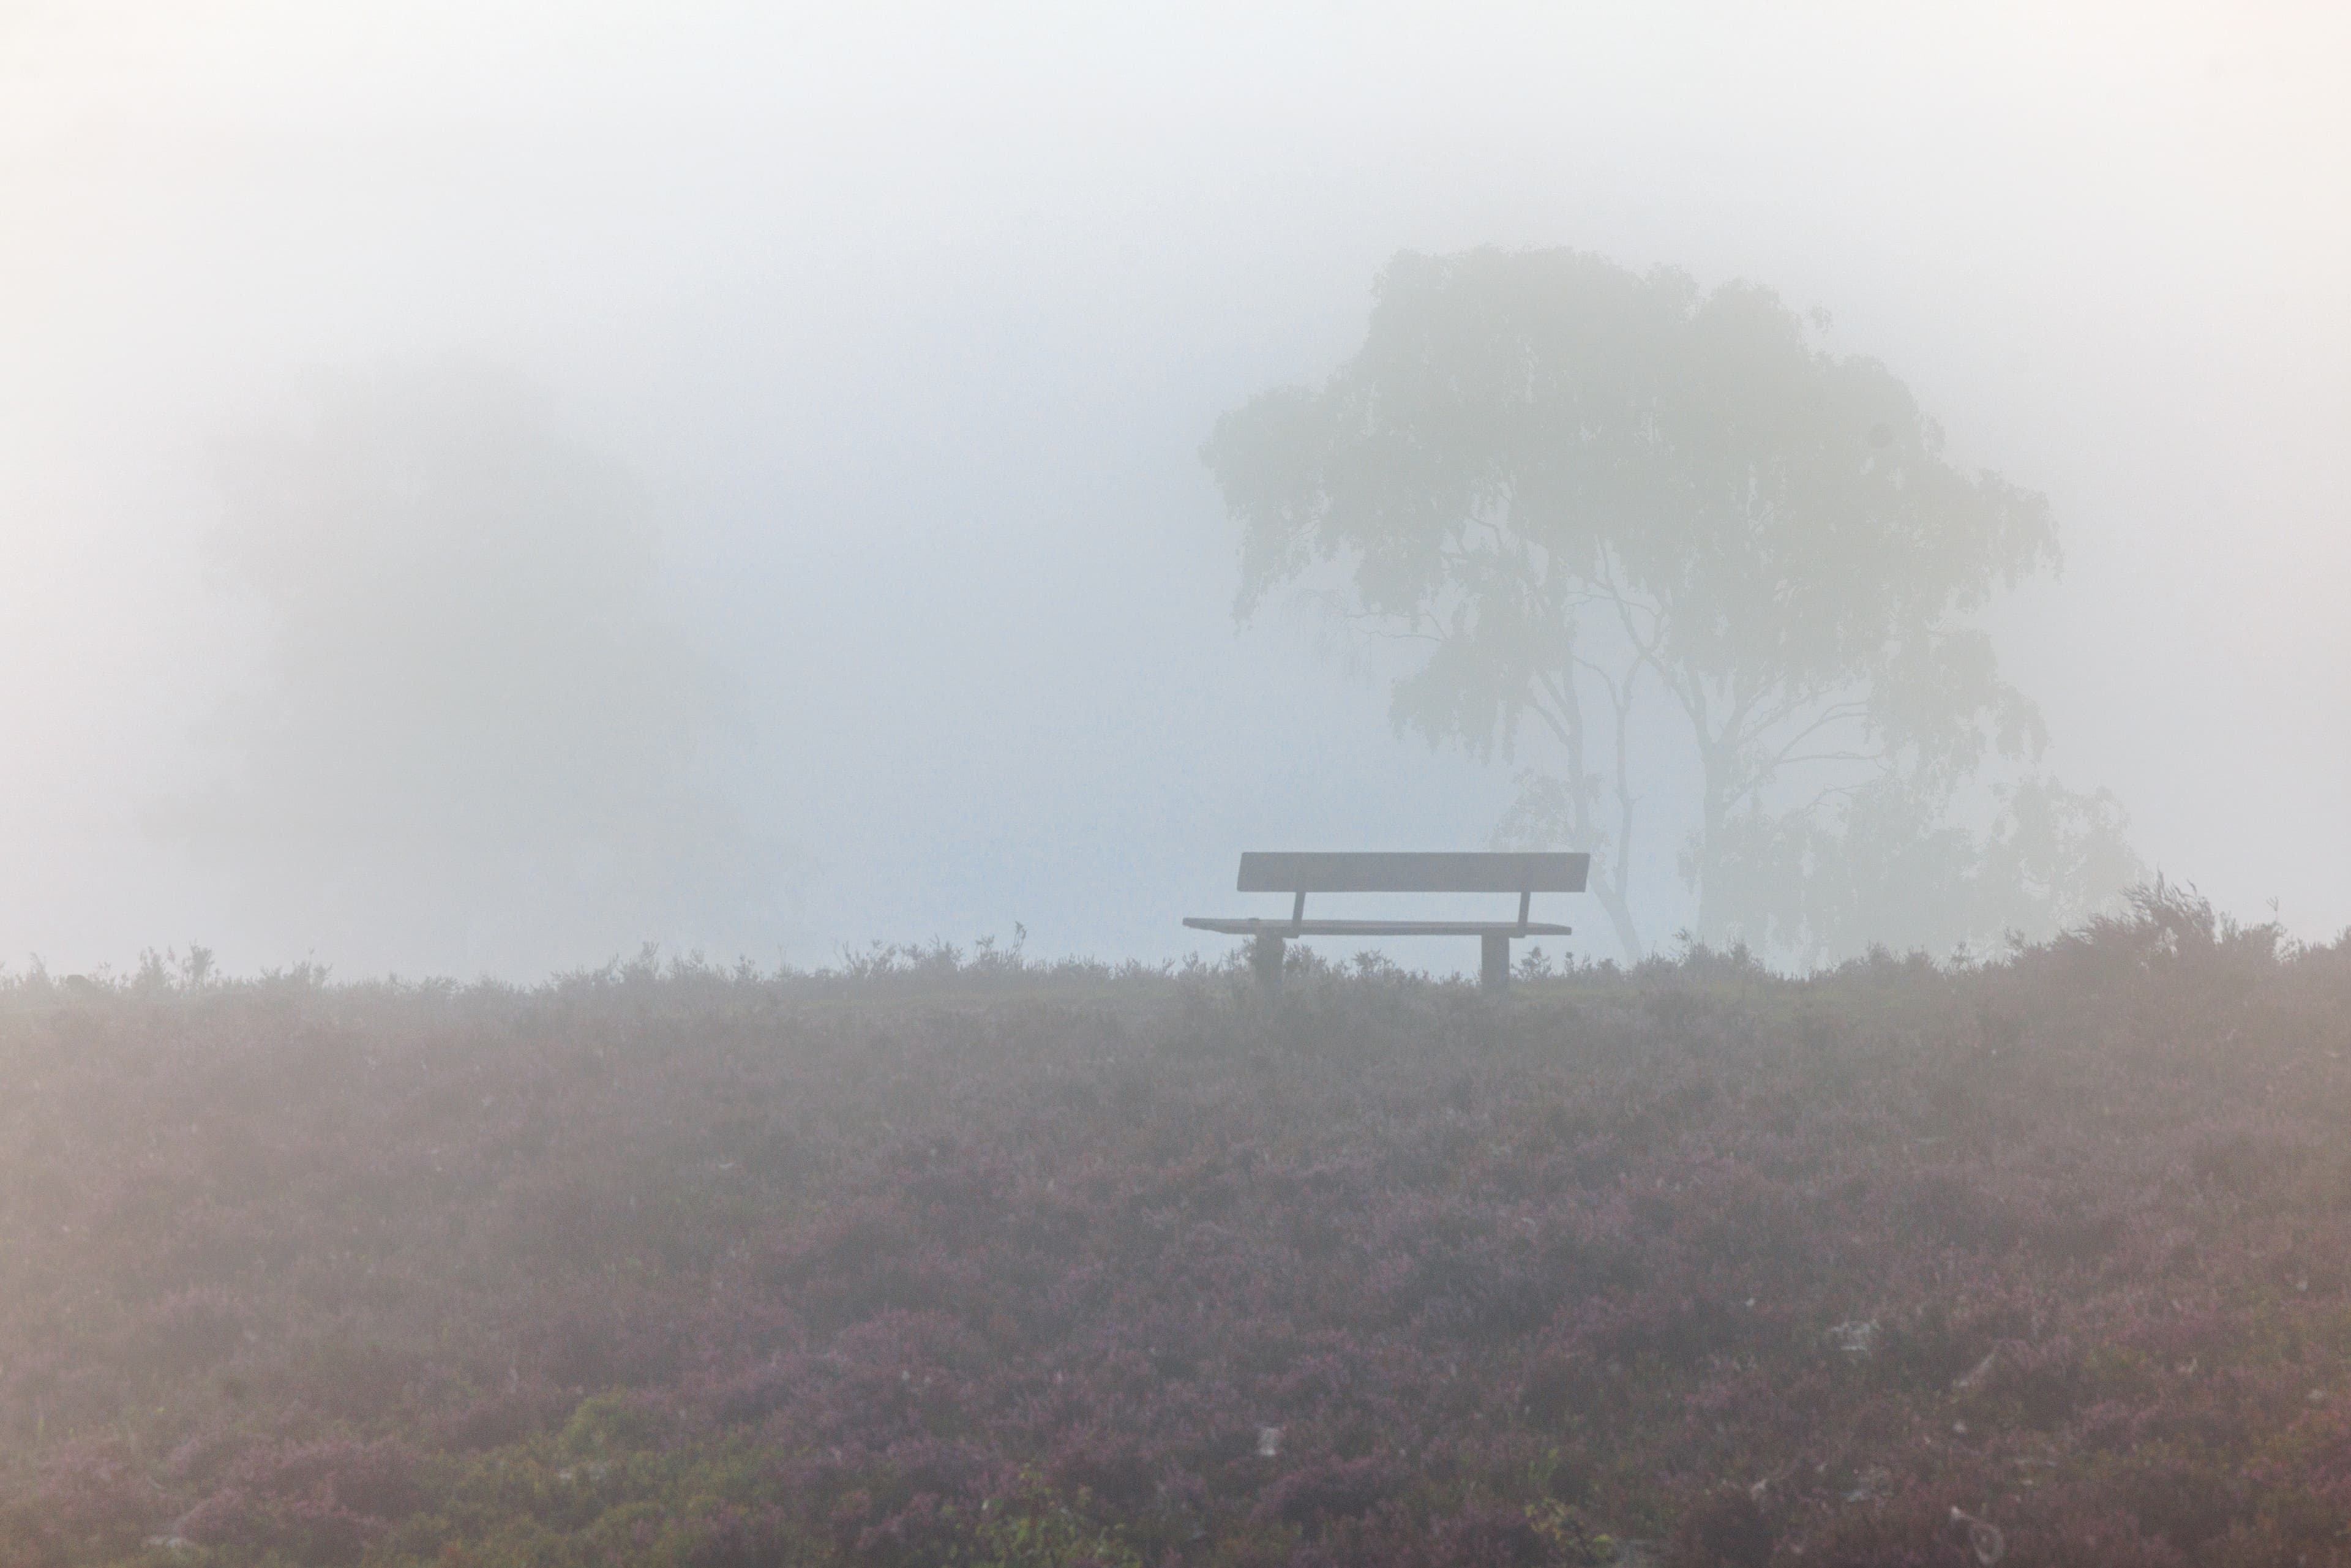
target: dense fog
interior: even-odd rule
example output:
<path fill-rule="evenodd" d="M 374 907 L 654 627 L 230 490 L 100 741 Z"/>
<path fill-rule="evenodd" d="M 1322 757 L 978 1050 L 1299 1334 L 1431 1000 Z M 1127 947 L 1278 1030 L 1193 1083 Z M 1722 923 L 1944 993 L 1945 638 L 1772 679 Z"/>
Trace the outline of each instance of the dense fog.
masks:
<path fill-rule="evenodd" d="M 1243 534 L 1202 444 L 1260 392 L 1322 385 L 1364 347 L 1378 279 L 1400 256 L 1555 248 L 1772 289 L 1829 355 L 1880 361 L 1939 429 L 1944 457 L 2045 498 L 2064 559 L 1970 613 L 2046 725 L 2050 775 L 2118 802 L 2138 864 L 2311 938 L 2351 924 L 2341 779 L 2351 776 L 2351 482 L 2339 453 L 2351 410 L 2351 111 L 2332 80 L 2351 29 L 2306 7 L 1745 7 L 890 10 L 516 4 L 480 6 L 20 5 L 0 21 L 0 960 L 80 970 L 202 942 L 230 967 L 535 976 L 664 945 L 809 966 L 865 942 L 1025 938 L 1032 951 L 1163 959 L 1228 946 L 1179 926 L 1184 914 L 1279 913 L 1229 891 L 1241 849 L 1485 847 L 1520 798 L 1515 767 L 1394 722 L 1410 646 L 1339 616 L 1310 579 L 1261 593 L 1243 622 Z M 1647 944 L 1698 920 L 1675 830 L 1659 827 L 1627 868 Z M 1560 898 L 1584 955 L 1623 951 L 1593 901 Z"/>

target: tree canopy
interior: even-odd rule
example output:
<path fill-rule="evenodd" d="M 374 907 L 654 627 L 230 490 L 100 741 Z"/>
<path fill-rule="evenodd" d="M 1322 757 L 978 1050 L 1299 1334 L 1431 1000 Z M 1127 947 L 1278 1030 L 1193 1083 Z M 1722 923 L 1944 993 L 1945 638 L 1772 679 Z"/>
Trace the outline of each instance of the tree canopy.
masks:
<path fill-rule="evenodd" d="M 252 890 L 255 909 L 314 940 L 338 940 L 337 921 L 367 917 L 342 943 L 411 919 L 412 946 L 453 965 L 535 967 L 632 950 L 643 939 L 735 935 L 775 901 L 778 858 L 705 780 L 701 766 L 723 726 L 715 679 L 660 594 L 650 506 L 619 464 L 563 433 L 533 391 L 495 372 L 446 368 L 321 379 L 297 416 L 228 443 L 219 463 L 223 512 L 208 552 L 220 579 L 255 612 L 266 642 L 257 682 L 213 715 L 204 733 L 225 765 L 220 778 L 164 810 L 162 826 Z"/>
<path fill-rule="evenodd" d="M 2047 740 L 2039 711 L 2002 676 L 1989 637 L 1972 617 L 1997 591 L 2058 564 L 2055 528 L 2043 497 L 1947 457 L 1941 430 L 1885 365 L 1822 348 L 1825 319 L 1804 319 L 1767 288 L 1739 282 L 1707 290 L 1672 268 L 1638 273 L 1583 252 L 1483 250 L 1448 256 L 1399 256 L 1380 277 L 1364 346 L 1321 387 L 1272 389 L 1221 417 L 1202 452 L 1241 531 L 1241 617 L 1280 584 L 1314 580 L 1350 621 L 1426 643 L 1426 655 L 1393 693 L 1398 727 L 1484 758 L 1538 756 L 1499 833 L 1513 842 L 1564 842 L 1595 852 L 1594 889 L 1628 955 L 1645 949 L 1632 874 L 1653 834 L 1672 833 L 1703 941 L 1749 940 L 1815 954 L 1865 940 L 1900 907 L 1904 932 L 1928 946 L 2062 920 L 2133 869 L 2111 797 L 2073 795 L 2027 772 Z M 1963 826 L 1969 787 L 1999 815 Z M 1899 864 L 1906 874 L 1889 889 L 1871 871 Z"/>

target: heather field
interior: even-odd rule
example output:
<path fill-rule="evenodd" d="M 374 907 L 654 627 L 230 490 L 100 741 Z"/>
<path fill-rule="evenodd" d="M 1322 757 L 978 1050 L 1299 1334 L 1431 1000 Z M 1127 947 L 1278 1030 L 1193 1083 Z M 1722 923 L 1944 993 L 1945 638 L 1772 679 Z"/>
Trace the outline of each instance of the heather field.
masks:
<path fill-rule="evenodd" d="M 833 973 L 765 975 L 645 962 L 527 990 L 144 974 L 119 983 L 19 976 L 0 985 L 0 1558 L 14 1564 L 873 1565 L 1442 1564 L 2323 1564 L 2351 1560 L 2351 943 L 2294 951 L 2176 896 L 2148 896 L 2133 917 L 1979 966 L 1878 959 L 1799 982 L 1719 956 L 1530 977 L 1501 1000 L 1385 969 L 1295 968 L 1277 998 L 1233 969 L 1121 972 L 980 953 L 882 954 Z"/>

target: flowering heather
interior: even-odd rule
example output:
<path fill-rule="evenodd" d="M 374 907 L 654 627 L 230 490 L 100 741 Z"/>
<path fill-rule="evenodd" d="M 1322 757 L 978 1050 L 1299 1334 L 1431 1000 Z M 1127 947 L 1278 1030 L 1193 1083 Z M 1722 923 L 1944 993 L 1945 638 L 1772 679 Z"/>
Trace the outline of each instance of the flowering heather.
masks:
<path fill-rule="evenodd" d="M 1274 998 L 1235 971 L 1137 972 L 883 954 L 843 973 L 768 976 L 643 963 L 536 988 L 16 978 L 0 999 L 0 1563 L 754 1568 L 773 1564 L 1672 1564 L 1700 1568 L 2351 1563 L 2351 942 L 2293 952 L 2171 895 L 2148 895 L 2134 915 L 1982 966 L 1876 960 L 1798 982 L 1719 956 L 1526 980 L 1498 1002 L 1459 985 L 1301 964 Z"/>

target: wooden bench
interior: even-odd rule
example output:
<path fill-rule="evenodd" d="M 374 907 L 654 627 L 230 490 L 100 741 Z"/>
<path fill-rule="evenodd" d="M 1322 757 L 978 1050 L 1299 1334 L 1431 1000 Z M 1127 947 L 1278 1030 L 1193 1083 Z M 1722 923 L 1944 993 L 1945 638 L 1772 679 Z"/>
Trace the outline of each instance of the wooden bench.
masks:
<path fill-rule="evenodd" d="M 1477 936 L 1481 943 L 1481 980 L 1490 991 L 1506 988 L 1510 971 L 1510 943 L 1514 937 L 1572 934 L 1572 927 L 1530 921 L 1531 894 L 1538 892 L 1583 892 L 1586 885 L 1590 856 L 1581 852 L 1245 852 L 1240 858 L 1238 892 L 1290 892 L 1294 902 L 1290 919 L 1186 917 L 1186 927 L 1254 938 L 1252 963 L 1270 984 L 1279 978 L 1286 940 L 1305 936 Z M 1306 919 L 1307 894 L 1364 892 L 1517 893 L 1520 896 L 1516 921 Z"/>

